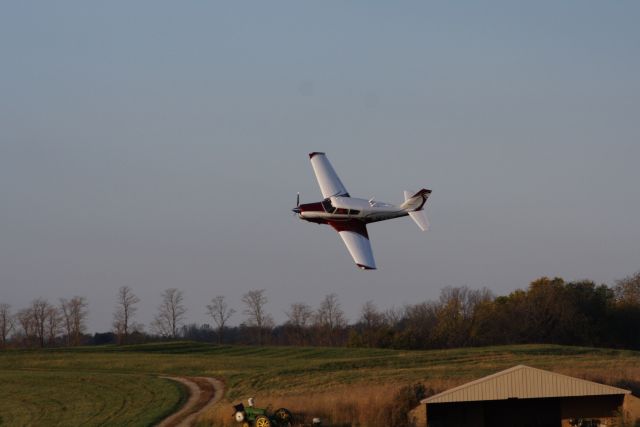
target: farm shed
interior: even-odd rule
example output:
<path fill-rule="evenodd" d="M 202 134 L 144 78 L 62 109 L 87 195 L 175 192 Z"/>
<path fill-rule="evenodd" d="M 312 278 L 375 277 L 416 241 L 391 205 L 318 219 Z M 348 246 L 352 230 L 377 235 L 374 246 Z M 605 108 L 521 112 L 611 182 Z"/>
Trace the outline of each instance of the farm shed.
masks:
<path fill-rule="evenodd" d="M 427 427 L 455 427 L 460 426 L 489 427 L 565 427 L 576 426 L 585 427 L 613 425 L 616 417 L 625 412 L 628 417 L 640 416 L 638 409 L 639 400 L 631 395 L 631 391 L 522 365 L 520 365 L 454 388 L 422 400 Z"/>

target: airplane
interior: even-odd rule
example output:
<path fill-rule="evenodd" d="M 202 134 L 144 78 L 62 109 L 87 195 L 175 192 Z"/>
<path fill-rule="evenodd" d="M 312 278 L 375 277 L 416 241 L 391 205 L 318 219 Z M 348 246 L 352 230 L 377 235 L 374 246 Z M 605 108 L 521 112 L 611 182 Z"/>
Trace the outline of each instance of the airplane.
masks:
<path fill-rule="evenodd" d="M 301 219 L 316 224 L 328 224 L 337 231 L 345 244 L 357 267 L 363 270 L 376 270 L 376 266 L 366 226 L 367 224 L 405 216 L 410 216 L 422 231 L 428 231 L 429 223 L 423 208 L 432 190 L 422 189 L 414 194 L 404 190 L 404 202 L 398 205 L 377 201 L 351 197 L 326 156 L 324 152 L 311 152 L 309 157 L 324 200 L 320 202 L 300 204 L 300 198 L 298 193 L 296 207 L 291 210 Z"/>

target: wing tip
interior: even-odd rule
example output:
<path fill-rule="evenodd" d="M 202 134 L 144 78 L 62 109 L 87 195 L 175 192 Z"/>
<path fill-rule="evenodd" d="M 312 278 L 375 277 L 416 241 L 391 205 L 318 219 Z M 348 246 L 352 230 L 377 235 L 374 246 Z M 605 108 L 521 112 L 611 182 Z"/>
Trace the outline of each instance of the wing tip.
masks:
<path fill-rule="evenodd" d="M 362 270 L 375 270 L 378 268 L 369 266 L 362 264 L 356 263 L 357 267 L 361 269 Z"/>
<path fill-rule="evenodd" d="M 309 157 L 311 160 L 314 156 L 319 155 L 325 155 L 325 153 L 323 152 L 311 152 L 310 154 L 309 152 Z"/>

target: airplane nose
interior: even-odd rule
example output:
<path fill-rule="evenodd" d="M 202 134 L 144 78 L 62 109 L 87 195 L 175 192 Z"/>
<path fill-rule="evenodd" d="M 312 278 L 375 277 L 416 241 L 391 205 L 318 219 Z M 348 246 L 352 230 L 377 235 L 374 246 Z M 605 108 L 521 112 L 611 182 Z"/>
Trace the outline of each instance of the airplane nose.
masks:
<path fill-rule="evenodd" d="M 301 209 L 298 207 L 294 208 L 293 207 L 292 212 L 293 212 L 297 214 L 300 214 L 301 213 Z"/>

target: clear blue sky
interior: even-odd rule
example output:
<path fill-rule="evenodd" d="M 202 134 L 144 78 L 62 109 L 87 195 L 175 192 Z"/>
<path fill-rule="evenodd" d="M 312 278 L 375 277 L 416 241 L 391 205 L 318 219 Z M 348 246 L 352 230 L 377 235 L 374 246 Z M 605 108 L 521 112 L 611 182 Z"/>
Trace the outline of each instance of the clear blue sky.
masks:
<path fill-rule="evenodd" d="M 354 321 L 362 304 L 371 298 L 381 309 L 436 298 L 443 286 L 487 287 L 502 295 L 545 275 L 610 283 L 640 269 L 640 3 L 634 1 L 440 2 L 68 2 L 5 2 L 0 15 L 0 300 L 20 309 L 38 296 L 56 300 L 78 294 L 89 298 L 91 331 L 108 330 L 118 286 L 129 285 L 141 299 L 139 321 L 150 322 L 163 290 L 173 286 L 185 291 L 189 321 L 205 323 L 204 305 L 215 295 L 225 295 L 238 312 L 232 323 L 242 321 L 240 296 L 250 289 L 266 288 L 269 310 L 280 323 L 289 304 L 302 300 L 316 307 L 327 293 L 336 292 L 349 318 Z M 321 199 L 306 153 L 325 150 L 351 194 L 398 203 L 404 190 L 434 189 L 427 208 L 433 230 L 422 234 L 408 218 L 371 225 L 370 232 L 379 271 L 357 271 L 338 236 L 331 229 L 297 221 L 290 211 L 299 190 L 303 203 Z"/>

